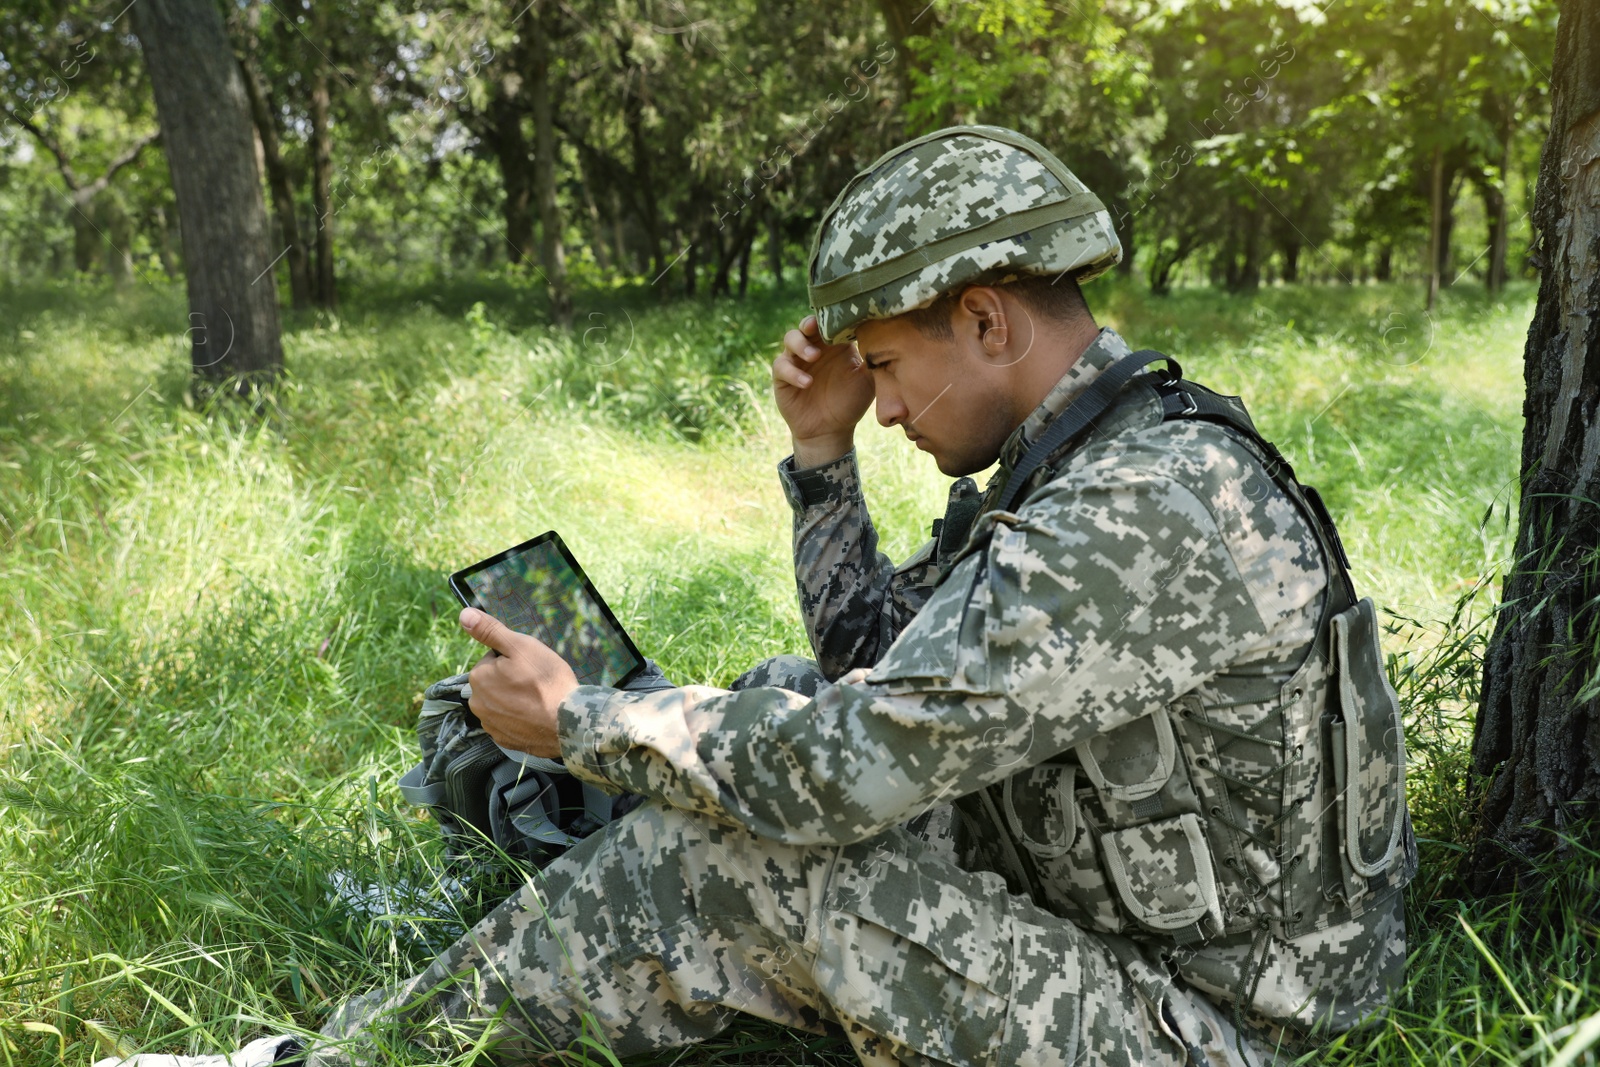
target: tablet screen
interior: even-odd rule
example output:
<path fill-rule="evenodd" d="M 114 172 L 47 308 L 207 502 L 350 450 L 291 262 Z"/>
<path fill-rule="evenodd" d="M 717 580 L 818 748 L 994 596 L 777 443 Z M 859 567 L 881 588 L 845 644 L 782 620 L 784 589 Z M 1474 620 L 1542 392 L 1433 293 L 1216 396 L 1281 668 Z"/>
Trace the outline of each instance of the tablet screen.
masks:
<path fill-rule="evenodd" d="M 558 653 L 572 667 L 580 685 L 621 686 L 644 667 L 642 656 L 556 533 L 551 531 L 454 574 L 451 579 L 452 588 L 465 604 L 482 609 L 513 630 L 536 637 Z"/>

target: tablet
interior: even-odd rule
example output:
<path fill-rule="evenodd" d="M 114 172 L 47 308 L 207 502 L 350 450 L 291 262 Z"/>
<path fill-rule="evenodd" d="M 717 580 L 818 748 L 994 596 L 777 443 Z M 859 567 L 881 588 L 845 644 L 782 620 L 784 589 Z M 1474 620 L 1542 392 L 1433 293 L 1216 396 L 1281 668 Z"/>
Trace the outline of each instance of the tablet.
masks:
<path fill-rule="evenodd" d="M 449 585 L 463 605 L 481 609 L 518 632 L 534 636 L 550 647 L 571 666 L 580 684 L 620 687 L 644 669 L 643 657 L 558 535 L 550 531 L 453 574 Z"/>

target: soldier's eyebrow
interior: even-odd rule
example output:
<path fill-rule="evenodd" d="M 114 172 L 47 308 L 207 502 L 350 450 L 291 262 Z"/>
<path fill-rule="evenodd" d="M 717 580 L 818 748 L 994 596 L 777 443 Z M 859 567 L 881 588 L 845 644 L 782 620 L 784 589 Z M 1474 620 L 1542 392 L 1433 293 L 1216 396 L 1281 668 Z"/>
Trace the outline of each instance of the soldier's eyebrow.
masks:
<path fill-rule="evenodd" d="M 869 370 L 876 369 L 896 353 L 892 348 L 887 350 L 876 350 L 871 352 L 861 351 L 864 364 Z"/>

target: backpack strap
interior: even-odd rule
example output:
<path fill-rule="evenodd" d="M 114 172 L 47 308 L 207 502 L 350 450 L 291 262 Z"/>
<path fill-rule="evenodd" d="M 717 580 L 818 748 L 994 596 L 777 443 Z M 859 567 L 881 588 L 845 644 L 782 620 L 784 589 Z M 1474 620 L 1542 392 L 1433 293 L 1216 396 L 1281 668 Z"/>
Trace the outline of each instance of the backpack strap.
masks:
<path fill-rule="evenodd" d="M 1102 373 L 1048 425 L 1011 473 L 997 504 L 998 510 L 1009 511 L 1017 503 L 1027 480 L 1041 464 L 1087 429 L 1113 402 L 1126 384 L 1147 365 L 1158 360 L 1165 360 L 1171 369 L 1170 379 L 1175 382 L 1181 379 L 1181 368 L 1173 358 L 1155 350 L 1142 349 L 1116 361 Z"/>

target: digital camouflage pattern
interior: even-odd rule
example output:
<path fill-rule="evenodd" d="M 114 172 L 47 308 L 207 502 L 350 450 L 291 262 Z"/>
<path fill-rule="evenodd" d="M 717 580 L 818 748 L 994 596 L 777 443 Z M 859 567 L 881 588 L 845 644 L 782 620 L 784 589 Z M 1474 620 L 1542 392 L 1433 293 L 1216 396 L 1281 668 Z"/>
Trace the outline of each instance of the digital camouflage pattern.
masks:
<path fill-rule="evenodd" d="M 1027 274 L 1071 274 L 1084 281 L 1108 270 L 1120 260 L 1121 250 L 1109 213 L 1076 177 L 1042 146 L 1012 131 L 986 125 L 948 128 L 890 151 L 865 170 L 839 195 L 820 225 L 810 264 L 811 301 L 824 340 L 848 342 L 861 321 L 891 317 L 920 307 L 965 284 L 1000 283 Z"/>
<path fill-rule="evenodd" d="M 1135 981 L 1105 945 L 1020 898 L 1009 897 L 998 875 L 957 869 L 917 838 L 899 828 L 858 844 L 824 847 L 783 844 L 708 816 L 651 803 L 579 844 L 407 983 L 345 1004 L 310 1055 L 310 1067 L 376 1062 L 381 1041 L 399 1039 L 437 1060 L 480 1046 L 497 1062 L 528 1062 L 585 1034 L 584 1015 L 596 1021 L 615 1052 L 623 1056 L 714 1036 L 741 1013 L 848 1038 L 864 1064 L 990 1064 L 999 1067 L 1181 1067 L 1192 1045 L 1203 1063 L 1267 1062 L 1240 1059 L 1231 1022 L 1201 997 L 1180 996 L 1169 1002 L 1165 1027 L 1144 1010 Z"/>
<path fill-rule="evenodd" d="M 840 1028 L 866 1063 L 1264 1064 L 1315 1026 L 1342 1031 L 1382 1008 L 1405 958 L 1399 894 L 1415 855 L 1364 881 L 1339 862 L 1337 804 L 1318 721 L 1328 703 L 1330 668 L 1317 637 L 1329 579 L 1316 536 L 1241 439 L 1214 424 L 1163 421 L 1155 391 L 1135 383 L 1087 441 L 1039 472 L 1016 513 L 985 511 L 960 544 L 930 543 L 898 569 L 877 552 L 852 456 L 811 472 L 780 468 L 794 510 L 797 578 L 821 669 L 795 658 L 751 672 L 765 686 L 725 691 L 699 685 L 647 694 L 580 686 L 559 709 L 564 758 L 577 776 L 654 800 L 571 851 L 404 988 L 348 1005 L 328 1032 L 361 1043 L 384 1017 L 414 1040 L 457 1048 L 482 1033 L 515 1049 L 560 1047 L 578 1035 L 587 1010 L 621 1053 L 700 1039 L 743 1011 L 806 1029 Z M 1040 430 L 1128 347 L 1106 329 L 1006 445 L 989 501 Z M 315 1057 L 329 1064 L 350 1053 L 330 1044 Z"/>

